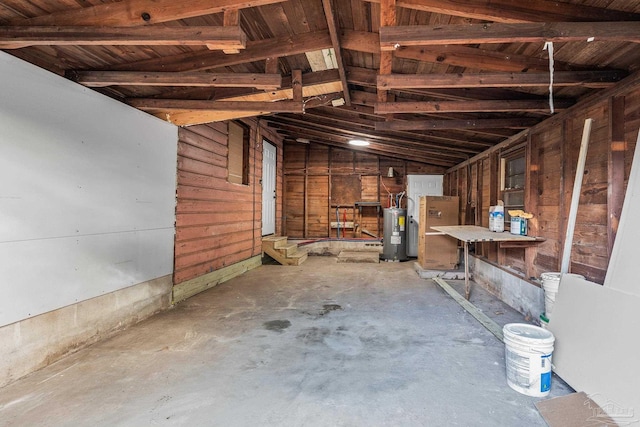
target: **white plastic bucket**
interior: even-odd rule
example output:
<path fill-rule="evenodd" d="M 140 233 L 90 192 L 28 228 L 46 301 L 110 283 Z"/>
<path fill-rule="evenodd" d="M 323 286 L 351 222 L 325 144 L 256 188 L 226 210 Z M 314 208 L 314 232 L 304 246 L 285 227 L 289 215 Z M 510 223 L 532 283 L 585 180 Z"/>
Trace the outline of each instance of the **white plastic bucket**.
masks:
<path fill-rule="evenodd" d="M 550 272 L 541 274 L 542 286 L 544 291 L 545 301 L 545 310 L 546 316 L 550 321 L 555 301 L 561 280 L 563 274 L 559 272 Z M 565 273 L 564 275 L 568 275 L 584 279 L 584 276 L 576 274 L 569 273 Z"/>
<path fill-rule="evenodd" d="M 548 329 L 548 327 L 549 319 L 547 318 L 545 313 L 541 313 L 539 317 L 540 321 L 540 326 L 544 329 Z"/>
<path fill-rule="evenodd" d="M 503 331 L 504 336 L 507 383 L 512 389 L 528 396 L 541 397 L 548 395 L 551 387 L 551 364 L 555 338 L 550 331 L 533 325 L 512 323 L 504 326 Z"/>
<path fill-rule="evenodd" d="M 552 313 L 555 300 L 558 291 L 561 278 L 561 273 L 550 272 L 552 273 L 542 273 L 541 276 L 542 282 L 542 286 L 544 291 L 545 303 L 545 310 L 546 316 L 549 320 Z"/>

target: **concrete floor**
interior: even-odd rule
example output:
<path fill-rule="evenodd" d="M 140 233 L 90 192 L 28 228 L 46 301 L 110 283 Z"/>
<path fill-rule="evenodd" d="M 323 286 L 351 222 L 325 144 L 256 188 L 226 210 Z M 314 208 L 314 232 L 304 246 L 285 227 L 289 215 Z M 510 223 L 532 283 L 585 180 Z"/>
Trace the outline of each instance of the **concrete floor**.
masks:
<path fill-rule="evenodd" d="M 410 426 L 439 425 L 482 426 L 546 426 L 533 404 L 537 399 L 514 392 L 506 384 L 503 345 L 430 280 L 419 279 L 411 263 L 341 264 L 333 257 L 311 257 L 300 267 L 265 265 L 195 297 L 112 338 L 85 349 L 0 390 L 0 425 L 49 426 Z M 472 300 L 499 324 L 523 320 L 520 315 L 474 286 Z M 570 389 L 554 376 L 551 397 L 570 393 Z"/>

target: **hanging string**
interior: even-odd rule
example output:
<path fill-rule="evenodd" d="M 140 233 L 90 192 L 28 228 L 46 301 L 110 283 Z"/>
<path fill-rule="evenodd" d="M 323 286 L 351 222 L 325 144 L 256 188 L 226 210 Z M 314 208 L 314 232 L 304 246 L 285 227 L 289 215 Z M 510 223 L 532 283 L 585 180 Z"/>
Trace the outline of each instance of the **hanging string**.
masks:
<path fill-rule="evenodd" d="M 549 71 L 550 75 L 549 92 L 549 101 L 550 111 L 552 115 L 554 113 L 553 90 L 554 68 L 554 51 L 553 42 L 545 42 L 543 50 L 548 50 L 549 54 Z"/>

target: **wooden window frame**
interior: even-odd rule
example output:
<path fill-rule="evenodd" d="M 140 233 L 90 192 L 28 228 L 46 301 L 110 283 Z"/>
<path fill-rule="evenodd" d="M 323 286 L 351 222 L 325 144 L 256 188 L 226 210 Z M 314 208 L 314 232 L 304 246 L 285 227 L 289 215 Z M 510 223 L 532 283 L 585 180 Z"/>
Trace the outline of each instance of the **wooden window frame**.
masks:
<path fill-rule="evenodd" d="M 227 167 L 227 178 L 228 182 L 240 185 L 249 185 L 249 175 L 250 131 L 249 127 L 242 123 L 237 121 L 230 121 L 228 125 L 228 144 Z M 236 140 L 234 136 L 235 134 L 232 129 L 235 125 L 242 133 L 241 141 Z M 234 159 L 236 155 L 241 156 L 239 160 Z M 235 146 L 241 144 L 240 150 Z M 232 165 L 240 164 L 239 168 Z"/>
<path fill-rule="evenodd" d="M 520 145 L 505 153 L 501 153 L 500 160 L 500 186 L 499 191 L 500 197 L 503 201 L 505 206 L 505 229 L 510 229 L 510 217 L 507 210 L 514 209 L 519 209 L 526 210 L 525 207 L 527 183 L 526 181 L 527 177 L 527 151 L 525 145 Z M 521 188 L 507 188 L 507 163 L 522 158 L 524 163 L 522 172 L 523 176 L 523 183 Z M 522 204 L 514 204 L 508 202 L 508 195 L 512 195 L 521 194 Z"/>

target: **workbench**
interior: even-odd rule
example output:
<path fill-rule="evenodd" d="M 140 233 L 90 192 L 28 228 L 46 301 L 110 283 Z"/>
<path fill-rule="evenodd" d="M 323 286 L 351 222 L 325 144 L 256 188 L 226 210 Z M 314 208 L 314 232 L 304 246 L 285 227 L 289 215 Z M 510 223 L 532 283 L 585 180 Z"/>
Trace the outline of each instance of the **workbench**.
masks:
<path fill-rule="evenodd" d="M 534 243 L 543 241 L 545 240 L 535 237 L 512 234 L 508 232 L 492 232 L 487 228 L 470 225 L 460 225 L 456 226 L 434 226 L 430 229 L 440 232 L 464 242 L 464 257 L 465 279 L 465 296 L 468 301 L 470 294 L 469 269 L 469 243 L 482 242 L 527 242 Z"/>

